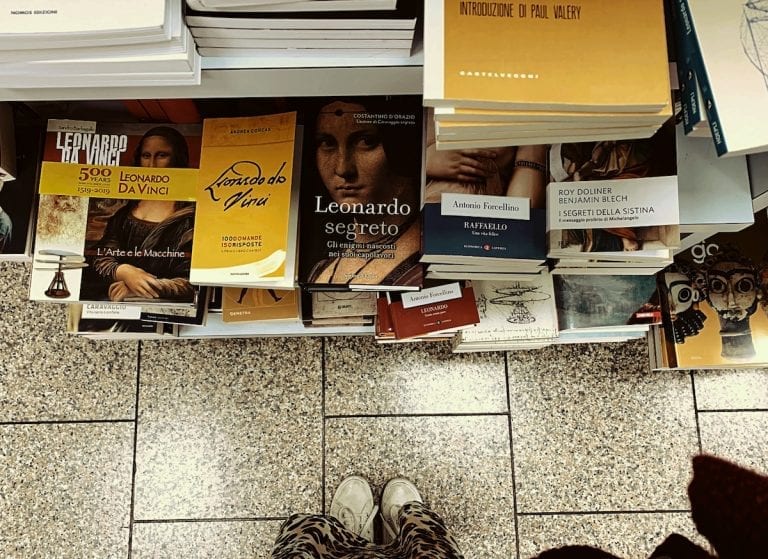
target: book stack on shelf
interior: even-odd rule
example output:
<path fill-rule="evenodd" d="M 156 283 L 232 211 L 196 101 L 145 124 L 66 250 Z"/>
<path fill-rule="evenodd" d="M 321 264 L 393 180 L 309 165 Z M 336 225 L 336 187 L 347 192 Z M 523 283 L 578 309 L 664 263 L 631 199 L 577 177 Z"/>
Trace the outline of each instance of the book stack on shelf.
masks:
<path fill-rule="evenodd" d="M 553 274 L 587 274 L 631 275 L 654 274 L 671 262 L 673 249 L 680 244 L 678 185 L 675 151 L 675 121 L 669 120 L 651 139 L 552 144 L 549 151 L 549 169 L 552 181 L 547 187 L 548 257 L 554 260 Z"/>
<path fill-rule="evenodd" d="M 765 240 L 768 233 L 768 218 L 764 210 L 755 215 L 755 224 L 739 232 L 721 233 L 677 255 L 674 264 L 657 276 L 663 323 L 652 328 L 648 335 L 651 366 L 655 369 L 693 369 L 755 367 L 768 365 L 768 316 L 765 296 L 768 278 Z"/>
<path fill-rule="evenodd" d="M 137 0 L 130 2 L 104 2 L 93 0 L 60 3 L 54 8 L 22 0 L 13 0 L 5 5 L 0 16 L 0 74 L 9 88 L 53 88 L 193 85 L 201 82 L 201 62 L 191 34 L 182 19 L 182 0 Z"/>
<path fill-rule="evenodd" d="M 202 56 L 209 57 L 366 57 L 410 57 L 416 29 L 417 17 L 423 7 L 420 0 L 314 0 L 299 2 L 218 2 L 211 0 L 186 0 L 186 21 Z"/>
<path fill-rule="evenodd" d="M 753 210 L 756 213 L 764 209 L 768 208 L 768 152 L 763 152 L 746 156 Z"/>
<path fill-rule="evenodd" d="M 682 63 L 679 72 L 686 77 L 683 99 L 686 133 L 692 134 L 709 128 L 718 156 L 733 156 L 768 151 L 768 129 L 754 124 L 768 118 L 768 93 L 765 46 L 768 29 L 768 6 L 762 1 L 724 0 L 674 0 L 675 17 L 672 22 L 681 54 L 678 61 Z"/>
<path fill-rule="evenodd" d="M 402 292 L 387 292 L 378 296 L 376 301 L 377 309 L 375 338 L 380 343 L 430 341 L 452 339 L 457 332 L 477 324 L 480 320 L 474 290 L 471 282 L 450 282 L 426 281 L 424 286 L 418 293 Z"/>
<path fill-rule="evenodd" d="M 425 7 L 424 105 L 435 107 L 437 149 L 481 148 L 499 146 L 648 138 L 672 116 L 669 70 L 663 1 L 601 0 L 580 5 L 499 3 L 490 5 L 449 0 L 427 0 Z M 622 45 L 606 55 L 606 45 Z"/>
<path fill-rule="evenodd" d="M 431 111 L 428 109 L 425 156 L 425 180 L 422 192 L 423 233 L 421 262 L 426 265 L 426 277 L 432 279 L 496 280 L 521 281 L 534 278 L 546 268 L 544 189 L 546 182 L 546 146 L 501 147 L 480 149 L 437 151 L 434 130 L 431 124 Z"/>

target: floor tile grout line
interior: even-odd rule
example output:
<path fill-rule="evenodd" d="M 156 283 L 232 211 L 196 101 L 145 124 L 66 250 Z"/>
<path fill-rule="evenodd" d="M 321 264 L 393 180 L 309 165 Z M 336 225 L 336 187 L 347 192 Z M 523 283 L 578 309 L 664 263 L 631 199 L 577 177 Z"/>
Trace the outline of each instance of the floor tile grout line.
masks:
<path fill-rule="evenodd" d="M 512 483 L 513 513 L 514 522 L 515 544 L 516 559 L 520 559 L 520 548 L 518 518 L 518 510 L 516 490 L 516 480 L 514 454 L 512 415 L 512 406 L 510 385 L 509 366 L 508 362 L 509 356 L 509 352 L 504 352 L 504 372 L 506 388 L 507 402 L 507 414 L 510 456 L 510 464 Z"/>
<path fill-rule="evenodd" d="M 370 414 L 342 414 L 324 415 L 325 419 L 356 419 L 379 418 L 409 418 L 432 417 L 502 417 L 509 415 L 509 411 L 502 411 L 500 412 L 436 412 L 432 413 L 428 412 L 420 413 L 392 413 Z"/>
<path fill-rule="evenodd" d="M 269 516 L 265 517 L 226 517 L 204 518 L 179 518 L 147 519 L 135 520 L 133 524 L 163 524 L 186 523 L 213 523 L 236 522 L 254 522 L 277 521 L 284 522 L 288 517 L 286 516 Z"/>
<path fill-rule="evenodd" d="M 83 420 L 30 420 L 8 421 L 0 421 L 0 426 L 29 425 L 74 424 L 100 424 L 123 423 L 133 423 L 135 419 L 105 419 Z"/>
<path fill-rule="evenodd" d="M 593 515 L 606 515 L 610 514 L 615 515 L 653 514 L 691 514 L 691 509 L 648 509 L 644 510 L 599 510 L 595 511 L 591 510 L 585 511 L 547 511 L 519 512 L 518 515 L 524 517 L 547 516 L 570 516 Z"/>
<path fill-rule="evenodd" d="M 128 559 L 132 558 L 133 532 L 134 524 L 136 483 L 137 461 L 138 424 L 139 412 L 140 384 L 141 367 L 142 343 L 139 339 L 137 343 L 136 383 L 136 392 L 135 397 L 133 445 L 132 467 L 131 480 L 131 493 L 129 517 L 128 554 Z"/>
<path fill-rule="evenodd" d="M 694 417 L 697 437 L 698 449 L 700 455 L 703 451 L 703 448 L 700 425 L 699 418 L 699 411 L 696 392 L 696 388 L 695 375 L 694 371 L 690 371 L 689 375 L 690 375 L 691 384 L 693 401 L 694 413 Z"/>
<path fill-rule="evenodd" d="M 701 409 L 697 411 L 700 413 L 764 413 L 768 412 L 768 408 L 734 408 L 732 409 Z"/>
<path fill-rule="evenodd" d="M 326 508 L 326 416 L 326 347 L 327 337 L 321 338 L 321 510 L 321 514 L 325 514 Z"/>

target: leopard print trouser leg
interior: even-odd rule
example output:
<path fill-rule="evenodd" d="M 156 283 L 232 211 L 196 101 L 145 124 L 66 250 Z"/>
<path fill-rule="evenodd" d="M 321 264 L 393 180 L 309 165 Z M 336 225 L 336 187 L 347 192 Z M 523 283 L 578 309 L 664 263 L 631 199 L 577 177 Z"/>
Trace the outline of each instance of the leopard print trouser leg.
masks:
<path fill-rule="evenodd" d="M 374 544 L 349 531 L 336 518 L 317 515 L 293 515 L 283 524 L 271 555 L 273 559 L 464 559 L 455 540 L 446 528 L 442 519 L 421 503 L 411 501 L 402 507 L 399 518 L 400 532 L 397 539 L 389 545 Z"/>

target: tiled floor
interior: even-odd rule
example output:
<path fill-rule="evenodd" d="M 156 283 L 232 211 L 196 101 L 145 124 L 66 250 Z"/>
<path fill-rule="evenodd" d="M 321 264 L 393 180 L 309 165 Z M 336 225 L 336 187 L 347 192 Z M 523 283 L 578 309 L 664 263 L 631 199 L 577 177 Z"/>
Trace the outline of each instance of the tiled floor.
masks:
<path fill-rule="evenodd" d="M 629 559 L 644 557 L 673 530 L 695 538 L 686 495 L 691 456 L 702 449 L 768 472 L 768 372 L 763 370 L 648 374 L 645 344 L 561 347 L 529 352 L 451 355 L 445 345 L 376 346 L 369 338 L 268 339 L 189 342 L 94 342 L 66 337 L 63 308 L 26 302 L 27 266 L 4 263 L 0 265 L 0 289 L 3 293 L 0 333 L 0 558 L 265 558 L 281 522 L 290 512 L 323 512 L 339 479 L 350 473 L 365 475 L 379 490 L 389 477 L 404 475 L 414 480 L 431 506 L 447 520 L 468 558 L 527 558 L 548 547 L 576 543 L 597 545 Z"/>

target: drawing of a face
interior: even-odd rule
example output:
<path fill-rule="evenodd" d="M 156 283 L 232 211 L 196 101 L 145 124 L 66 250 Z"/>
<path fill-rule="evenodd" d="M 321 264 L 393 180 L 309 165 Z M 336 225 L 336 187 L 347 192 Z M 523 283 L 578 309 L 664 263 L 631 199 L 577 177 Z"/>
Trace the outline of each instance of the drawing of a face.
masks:
<path fill-rule="evenodd" d="M 691 308 L 694 302 L 698 302 L 699 298 L 698 293 L 692 286 L 691 281 L 686 275 L 678 272 L 668 272 L 664 274 L 668 303 L 672 320 L 676 320 L 677 316 Z"/>
<path fill-rule="evenodd" d="M 339 203 L 370 203 L 387 202 L 396 195 L 395 187 L 398 183 L 393 176 L 377 125 L 365 123 L 355 116 L 366 112 L 366 108 L 359 104 L 336 101 L 323 107 L 317 119 L 316 150 L 317 167 L 323 182 L 333 200 Z"/>
<path fill-rule="evenodd" d="M 740 263 L 727 260 L 715 263 L 707 270 L 707 294 L 709 302 L 723 320 L 742 321 L 755 312 L 757 301 L 759 284 L 757 275 L 754 270 L 747 267 Z"/>

